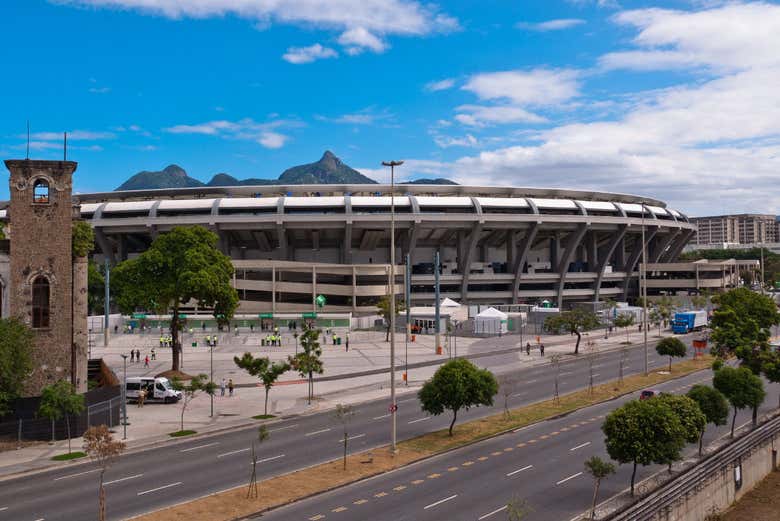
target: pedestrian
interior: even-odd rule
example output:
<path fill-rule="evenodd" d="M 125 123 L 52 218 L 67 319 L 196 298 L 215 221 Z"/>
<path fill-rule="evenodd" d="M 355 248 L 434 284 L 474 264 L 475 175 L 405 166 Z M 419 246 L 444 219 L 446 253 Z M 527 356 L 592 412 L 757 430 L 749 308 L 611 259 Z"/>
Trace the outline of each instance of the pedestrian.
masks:
<path fill-rule="evenodd" d="M 220 386 L 221 396 L 224 397 L 225 395 L 226 381 L 224 377 L 221 379 Z"/>
<path fill-rule="evenodd" d="M 142 389 L 139 389 L 137 401 L 137 406 L 138 408 L 142 408 L 144 403 L 145 395 L 146 397 L 146 392 L 144 388 L 140 388 Z"/>
<path fill-rule="evenodd" d="M 530 356 L 531 346 L 530 342 L 527 342 L 526 347 L 526 352 L 528 356 Z"/>
<path fill-rule="evenodd" d="M 118 330 L 118 325 L 115 324 L 114 327 L 114 334 L 117 334 Z"/>
<path fill-rule="evenodd" d="M 336 345 L 337 340 L 337 336 L 335 332 L 333 332 L 332 337 L 332 345 Z"/>
<path fill-rule="evenodd" d="M 131 359 L 131 363 L 134 362 L 135 357 L 135 353 L 134 350 L 131 349 L 130 357 Z"/>
<path fill-rule="evenodd" d="M 138 349 L 136 349 L 136 362 L 139 363 L 140 363 L 140 350 Z"/>
<path fill-rule="evenodd" d="M 145 356 L 145 367 L 149 368 L 149 356 L 147 356 L 149 355 Z"/>
<path fill-rule="evenodd" d="M 348 352 L 349 348 L 349 333 L 346 333 L 345 336 L 345 352 Z"/>
<path fill-rule="evenodd" d="M 204 333 L 206 329 L 206 325 L 205 322 L 202 322 L 202 330 Z"/>
<path fill-rule="evenodd" d="M 233 378 L 229 379 L 228 384 L 229 397 L 232 397 L 234 392 L 234 384 L 232 379 Z"/>
<path fill-rule="evenodd" d="M 156 352 L 154 347 L 152 347 L 151 350 L 151 358 L 152 360 L 156 360 Z"/>
<path fill-rule="evenodd" d="M 250 334 L 253 334 L 254 330 L 254 325 L 252 324 L 250 324 Z"/>
<path fill-rule="evenodd" d="M 544 357 L 544 352 L 545 348 L 543 344 L 540 344 L 540 353 L 541 357 Z"/>

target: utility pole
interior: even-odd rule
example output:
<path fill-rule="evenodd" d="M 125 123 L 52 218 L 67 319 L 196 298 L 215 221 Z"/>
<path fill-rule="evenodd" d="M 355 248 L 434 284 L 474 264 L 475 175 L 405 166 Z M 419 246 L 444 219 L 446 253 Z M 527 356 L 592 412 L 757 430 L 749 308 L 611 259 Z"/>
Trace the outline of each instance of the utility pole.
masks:
<path fill-rule="evenodd" d="M 127 439 L 127 419 L 126 396 L 126 386 L 127 382 L 126 363 L 128 356 L 127 354 L 120 354 L 123 359 L 123 369 L 124 373 L 122 389 L 121 388 L 122 409 L 123 439 Z"/>
<path fill-rule="evenodd" d="M 643 312 L 642 323 L 644 351 L 644 373 L 646 377 L 649 373 L 649 357 L 647 331 L 647 296 L 646 271 L 647 267 L 646 262 L 645 224 L 645 217 L 646 205 L 643 200 L 641 204 L 642 212 L 642 232 L 641 236 L 642 246 L 642 263 L 640 273 L 640 295 L 642 296 Z"/>
<path fill-rule="evenodd" d="M 434 275 L 435 304 L 434 302 L 435 310 L 435 322 L 434 326 L 435 330 L 435 349 L 438 350 L 440 345 L 440 267 L 440 255 L 438 249 L 434 256 Z"/>
<path fill-rule="evenodd" d="M 209 342 L 210 352 L 210 381 L 213 385 L 214 382 L 213 361 L 213 342 Z M 210 417 L 214 418 L 213 417 L 214 409 L 214 393 L 212 392 L 208 394 L 210 394 Z"/>
<path fill-rule="evenodd" d="M 109 329 L 110 307 L 110 262 L 107 256 L 104 260 L 105 274 L 105 283 L 104 306 L 104 331 L 103 333 L 104 347 L 108 347 L 109 339 Z"/>
<path fill-rule="evenodd" d="M 405 297 L 406 319 L 406 330 L 405 353 L 405 360 L 404 377 L 405 385 L 408 386 L 408 381 L 409 377 L 408 372 L 408 345 L 411 333 L 410 313 L 411 275 L 411 266 L 410 262 L 411 258 L 410 253 L 406 253 L 405 287 Z"/>
<path fill-rule="evenodd" d="M 395 229 L 394 186 L 394 167 L 402 165 L 404 161 L 383 161 L 382 165 L 391 167 L 391 216 L 390 239 L 390 338 L 391 345 L 390 348 L 390 354 L 391 364 L 390 368 L 391 384 L 391 403 L 390 407 L 391 419 L 391 451 L 394 455 L 397 451 L 396 429 L 397 425 L 397 407 L 395 393 L 395 318 L 396 314 L 395 295 Z"/>

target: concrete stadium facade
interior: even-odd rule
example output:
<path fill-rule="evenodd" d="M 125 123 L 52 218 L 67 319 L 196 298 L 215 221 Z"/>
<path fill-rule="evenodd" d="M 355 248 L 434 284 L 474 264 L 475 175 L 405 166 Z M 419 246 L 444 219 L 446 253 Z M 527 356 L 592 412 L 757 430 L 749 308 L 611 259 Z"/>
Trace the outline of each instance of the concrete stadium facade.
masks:
<path fill-rule="evenodd" d="M 535 303 L 545 298 L 564 307 L 574 301 L 594 301 L 605 298 L 624 299 L 637 290 L 643 221 L 649 263 L 673 262 L 696 231 L 686 216 L 657 200 L 624 194 L 570 190 L 446 185 L 397 185 L 395 189 L 396 257 L 403 264 L 407 252 L 411 259 L 412 305 L 432 303 L 434 296 L 433 256 L 439 250 L 441 261 L 441 295 L 465 303 Z M 188 188 L 80 194 L 75 196 L 82 216 L 96 230 L 99 257 L 108 257 L 113 264 L 144 251 L 156 235 L 179 225 L 202 225 L 218 233 L 220 249 L 232 258 L 236 269 L 234 284 L 241 299 L 240 312 L 301 312 L 316 310 L 314 296 L 325 294 L 328 304 L 318 311 L 372 313 L 378 300 L 389 291 L 390 185 L 297 185 Z M 404 269 L 396 267 L 397 293 L 404 293 Z"/>

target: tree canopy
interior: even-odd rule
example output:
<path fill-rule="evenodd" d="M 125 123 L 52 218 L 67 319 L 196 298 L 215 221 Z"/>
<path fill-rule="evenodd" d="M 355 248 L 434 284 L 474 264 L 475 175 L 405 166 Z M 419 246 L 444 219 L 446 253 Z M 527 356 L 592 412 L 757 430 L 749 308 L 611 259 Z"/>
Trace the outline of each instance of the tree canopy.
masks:
<path fill-rule="evenodd" d="M 632 462 L 631 493 L 633 496 L 636 471 L 636 465 L 667 464 L 680 458 L 681 451 L 686 442 L 687 433 L 678 415 L 662 400 L 650 399 L 631 401 L 610 413 L 605 420 L 602 429 L 606 437 L 605 441 L 607 452 L 611 458 L 623 464 Z"/>
<path fill-rule="evenodd" d="M 10 412 L 12 403 L 19 397 L 23 389 L 24 381 L 32 370 L 31 352 L 33 345 L 33 333 L 29 327 L 16 318 L 5 318 L 0 320 L 0 418 Z"/>
<path fill-rule="evenodd" d="M 498 393 L 498 382 L 492 373 L 485 369 L 480 369 L 467 360 L 458 358 L 450 361 L 441 366 L 435 373 L 432 378 L 425 383 L 418 394 L 423 411 L 433 415 L 440 415 L 446 410 L 452 411 L 453 418 L 449 428 L 450 437 L 457 418 L 458 411 L 481 405 L 489 406 L 493 404 L 493 397 Z"/>
<path fill-rule="evenodd" d="M 698 403 L 688 396 L 663 393 L 656 398 L 662 401 L 672 409 L 679 418 L 686 434 L 685 440 L 689 443 L 694 443 L 699 440 L 707 422 L 707 418 L 699 407 Z"/>
<path fill-rule="evenodd" d="M 268 397 L 271 389 L 280 376 L 291 368 L 289 363 L 282 361 L 272 363 L 268 357 L 259 357 L 255 358 L 251 353 L 245 352 L 241 358 L 234 356 L 234 362 L 239 368 L 243 369 L 253 376 L 260 378 L 263 384 L 265 391 L 265 401 L 264 416 L 268 416 Z"/>
<path fill-rule="evenodd" d="M 384 319 L 386 326 L 386 342 L 389 341 L 389 336 L 391 324 L 391 316 L 390 309 L 391 311 L 390 295 L 386 295 L 381 297 L 377 304 L 379 315 Z M 398 315 L 405 309 L 403 299 L 396 295 L 395 302 L 395 314 Z"/>
<path fill-rule="evenodd" d="M 293 356 L 288 356 L 288 362 L 292 368 L 298 372 L 300 376 L 308 379 L 308 400 L 310 404 L 313 397 L 313 374 L 322 374 L 324 371 L 324 365 L 321 359 L 322 351 L 319 341 L 320 331 L 304 322 L 303 331 L 299 338 L 302 351 L 297 353 Z"/>
<path fill-rule="evenodd" d="M 735 368 L 725 365 L 716 371 L 713 380 L 713 386 L 724 395 L 734 409 L 732 420 L 731 434 L 733 438 L 736 418 L 737 413 L 739 409 L 752 408 L 754 412 L 754 423 L 757 416 L 757 409 L 764 400 L 766 395 L 762 380 L 746 367 Z"/>
<path fill-rule="evenodd" d="M 183 327 L 179 313 L 180 306 L 191 301 L 196 301 L 199 307 L 214 309 L 214 314 L 229 319 L 233 315 L 238 303 L 238 296 L 231 283 L 234 270 L 230 258 L 217 249 L 217 235 L 201 226 L 174 227 L 170 232 L 158 236 L 147 250 L 136 258 L 122 262 L 113 271 L 110 283 L 118 289 L 116 302 L 126 314 L 138 309 L 152 310 L 158 313 L 171 315 L 170 331 L 173 338 L 172 370 L 179 371 L 181 345 L 179 339 L 179 330 Z"/>
<path fill-rule="evenodd" d="M 88 255 L 94 248 L 94 242 L 95 238 L 94 231 L 91 225 L 85 221 L 79 220 L 73 222 L 72 231 L 72 253 L 74 257 L 83 257 Z"/>
<path fill-rule="evenodd" d="M 685 357 L 687 352 L 687 347 L 678 337 L 666 337 L 659 341 L 656 346 L 656 350 L 660 356 L 669 356 L 669 370 L 671 373 L 672 359 L 674 357 Z"/>
<path fill-rule="evenodd" d="M 76 392 L 74 387 L 69 381 L 61 380 L 53 384 L 47 386 L 42 389 L 41 398 L 38 411 L 40 415 L 49 419 L 54 422 L 65 417 L 66 421 L 68 442 L 68 452 L 71 452 L 70 416 L 80 414 L 84 409 L 84 396 Z M 52 435 L 54 438 L 54 431 Z"/>
<path fill-rule="evenodd" d="M 600 322 L 598 316 L 592 312 L 582 308 L 576 308 L 572 310 L 561 312 L 560 314 L 548 317 L 545 320 L 544 325 L 547 330 L 555 332 L 565 331 L 576 334 L 577 338 L 575 346 L 574 354 L 578 354 L 581 340 L 581 332 L 594 329 L 600 326 Z"/>
<path fill-rule="evenodd" d="M 726 424 L 728 418 L 729 406 L 726 397 L 720 392 L 712 387 L 704 385 L 698 384 L 692 387 L 687 394 L 688 397 L 695 401 L 706 418 L 706 422 L 717 426 Z M 703 428 L 699 440 L 699 452 L 701 455 L 704 430 Z"/>

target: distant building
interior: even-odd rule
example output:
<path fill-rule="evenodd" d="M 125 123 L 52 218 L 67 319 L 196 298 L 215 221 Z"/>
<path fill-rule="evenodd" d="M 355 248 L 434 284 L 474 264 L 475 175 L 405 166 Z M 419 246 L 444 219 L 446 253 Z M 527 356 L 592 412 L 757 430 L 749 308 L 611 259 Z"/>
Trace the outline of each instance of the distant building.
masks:
<path fill-rule="evenodd" d="M 778 223 L 775 215 L 763 214 L 737 214 L 727 215 L 689 218 L 691 222 L 697 225 L 698 231 L 691 243 L 697 245 L 716 245 L 721 246 L 735 244 L 761 244 L 778 242 Z"/>

